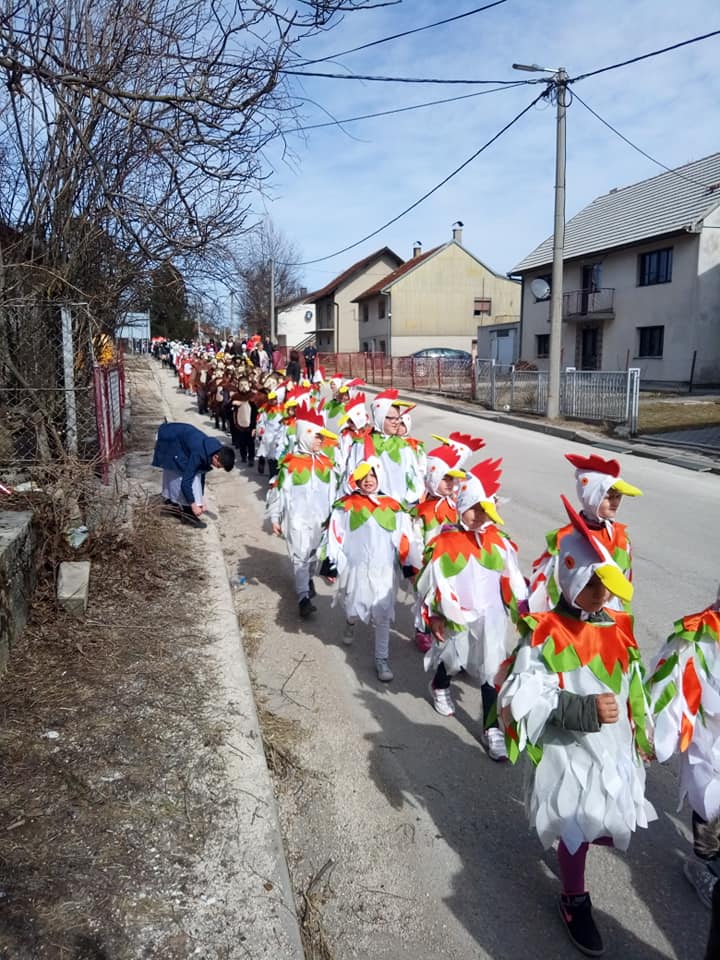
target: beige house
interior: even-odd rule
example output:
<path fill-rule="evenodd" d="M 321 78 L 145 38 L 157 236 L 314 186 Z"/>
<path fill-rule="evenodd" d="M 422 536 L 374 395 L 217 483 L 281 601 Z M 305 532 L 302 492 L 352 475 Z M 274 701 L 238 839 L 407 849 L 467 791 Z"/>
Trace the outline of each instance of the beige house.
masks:
<path fill-rule="evenodd" d="M 316 346 L 320 353 L 353 352 L 358 351 L 358 307 L 355 299 L 361 292 L 399 266 L 404 261 L 388 247 L 383 247 L 349 267 L 323 288 L 308 295 L 305 299 L 315 307 Z"/>
<path fill-rule="evenodd" d="M 462 246 L 461 225 L 455 225 L 451 241 L 423 253 L 420 244 L 415 245 L 412 258 L 355 297 L 360 312 L 358 346 L 362 352 L 380 352 L 396 356 L 408 355 L 422 349 L 434 347 L 458 348 L 470 352 L 479 326 L 518 322 L 520 306 L 520 283 L 496 273 Z"/>
<path fill-rule="evenodd" d="M 720 385 L 720 152 L 677 169 L 601 195 L 566 224 L 562 310 L 562 364 L 580 369 L 617 370 L 640 367 L 643 385 Z M 547 239 L 513 269 L 523 281 L 521 357 L 543 369 L 547 367 L 550 343 L 549 287 L 551 282 L 552 238 Z"/>

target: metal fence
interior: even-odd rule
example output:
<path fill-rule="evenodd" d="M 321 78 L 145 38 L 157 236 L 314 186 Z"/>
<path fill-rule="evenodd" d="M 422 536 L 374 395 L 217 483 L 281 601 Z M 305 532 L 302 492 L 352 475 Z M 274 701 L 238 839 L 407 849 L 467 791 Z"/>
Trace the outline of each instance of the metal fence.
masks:
<path fill-rule="evenodd" d="M 387 357 L 382 354 L 358 353 L 326 354 L 318 355 L 318 363 L 324 367 L 327 375 L 338 372 L 347 377 L 358 377 L 373 385 L 409 390 L 434 392 L 469 400 L 474 400 L 493 410 L 544 415 L 547 409 L 548 389 L 548 372 L 501 364 L 491 359 L 478 358 L 475 362 L 441 358 Z M 563 417 L 583 420 L 626 423 L 631 434 L 636 432 L 639 406 L 640 370 L 635 367 L 625 371 L 582 371 L 569 368 L 561 373 L 560 396 L 560 412 Z"/>
<path fill-rule="evenodd" d="M 640 368 L 631 368 L 625 371 L 593 371 L 568 368 L 560 373 L 560 415 L 569 419 L 622 423 L 626 424 L 631 435 L 637 431 L 639 406 Z M 477 360 L 476 399 L 491 409 L 544 415 L 547 410 L 548 388 L 548 371 L 521 369 L 513 365 L 501 365 L 492 360 Z"/>
<path fill-rule="evenodd" d="M 432 391 L 469 399 L 473 398 L 474 371 L 471 360 L 439 358 L 420 358 L 412 356 L 391 357 L 378 353 L 339 353 L 318 355 L 318 363 L 331 373 L 340 372 L 347 377 L 358 377 L 373 385 L 409 390 Z"/>
<path fill-rule="evenodd" d="M 640 368 L 631 368 L 625 371 L 586 371 L 569 368 L 561 375 L 561 388 L 560 403 L 562 415 L 573 418 L 607 421 L 627 424 L 630 434 L 636 433 L 639 413 Z"/>
<path fill-rule="evenodd" d="M 93 340 L 99 330 L 85 305 L 49 302 L 19 302 L 0 304 L 0 468 L 11 471 L 49 463 L 71 456 L 87 461 L 111 457 L 118 449 L 116 413 L 110 420 L 109 444 L 105 444 L 99 432 L 105 419 L 104 408 L 98 408 L 98 402 L 114 404 L 113 393 L 120 403 L 125 399 L 119 384 L 123 374 L 119 367 L 117 389 L 108 381 L 108 393 L 97 386 L 105 378 L 104 368 L 97 364 Z"/>

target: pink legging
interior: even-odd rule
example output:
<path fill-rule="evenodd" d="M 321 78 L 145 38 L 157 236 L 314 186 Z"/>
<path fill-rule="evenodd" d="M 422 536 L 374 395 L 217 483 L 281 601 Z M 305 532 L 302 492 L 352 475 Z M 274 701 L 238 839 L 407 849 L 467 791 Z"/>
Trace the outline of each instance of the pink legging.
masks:
<path fill-rule="evenodd" d="M 558 848 L 558 860 L 560 877 L 563 893 L 569 896 L 581 895 L 586 891 L 585 882 L 585 866 L 589 843 L 584 841 L 573 855 L 571 854 L 561 839 Z M 606 846 L 613 846 L 613 841 L 611 837 L 603 837 L 595 839 L 592 844 Z"/>

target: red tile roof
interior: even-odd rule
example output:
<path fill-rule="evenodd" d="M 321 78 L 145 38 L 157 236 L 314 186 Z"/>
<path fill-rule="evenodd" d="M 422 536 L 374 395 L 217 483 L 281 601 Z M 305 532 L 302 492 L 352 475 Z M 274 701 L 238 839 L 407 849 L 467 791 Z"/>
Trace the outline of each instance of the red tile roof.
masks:
<path fill-rule="evenodd" d="M 399 264 L 402 264 L 402 258 L 389 248 L 385 246 L 353 264 L 344 271 L 338 275 L 324 287 L 314 292 L 309 293 L 304 299 L 310 303 L 315 303 L 324 297 L 330 294 L 354 275 L 368 266 L 375 260 L 384 255 L 395 258 Z"/>
<path fill-rule="evenodd" d="M 387 286 L 392 283 L 437 252 L 445 245 L 443 244 L 411 258 L 381 280 L 355 298 L 352 302 L 358 302 L 362 300 L 373 296 L 377 294 Z"/>

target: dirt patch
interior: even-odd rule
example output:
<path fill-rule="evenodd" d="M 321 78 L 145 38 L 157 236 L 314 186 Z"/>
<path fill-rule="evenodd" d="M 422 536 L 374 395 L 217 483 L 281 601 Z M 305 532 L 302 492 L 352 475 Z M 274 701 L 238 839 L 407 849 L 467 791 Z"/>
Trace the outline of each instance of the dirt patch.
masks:
<path fill-rule="evenodd" d="M 193 865 L 213 831 L 213 805 L 208 803 L 208 792 L 221 791 L 223 768 L 214 747 L 223 740 L 224 724 L 211 707 L 215 679 L 201 664 L 199 636 L 187 587 L 204 575 L 192 563 L 179 529 L 142 525 L 142 535 L 116 544 L 108 556 L 93 562 L 91 617 L 81 623 L 56 612 L 51 584 L 46 580 L 37 593 L 27 630 L 13 653 L 10 672 L 3 681 L 3 789 L 0 795 L 3 877 L 0 946 L 3 956 L 18 958 L 90 958 L 187 957 L 195 949 L 182 921 L 185 909 L 195 896 Z"/>
<path fill-rule="evenodd" d="M 207 643 L 197 605 L 204 578 L 191 531 L 147 506 L 135 513 L 132 526 L 124 522 L 126 502 L 111 491 L 98 495 L 91 468 L 74 466 L 79 478 L 68 486 L 67 464 L 64 476 L 44 477 L 41 492 L 3 502 L 3 506 L 34 510 L 42 541 L 39 581 L 25 632 L 13 650 L 8 673 L 2 679 L 0 827 L 0 957 L 16 960 L 138 960 L 146 957 L 185 960 L 212 944 L 213 957 L 234 956 L 203 879 L 203 871 L 221 846 L 224 820 L 237 800 L 227 788 L 220 746 L 227 738 L 228 719 L 217 707 L 218 678 L 202 647 Z M 59 559 L 92 557 L 91 592 L 87 618 L 80 622 L 56 610 L 55 576 Z M 64 532 L 79 502 L 81 515 L 95 509 L 90 537 L 78 552 L 69 547 Z"/>

